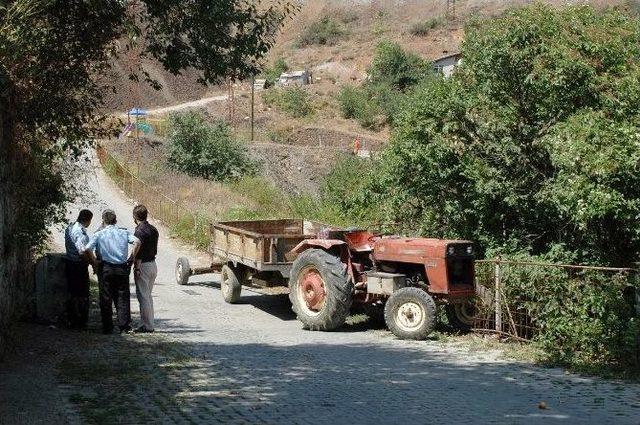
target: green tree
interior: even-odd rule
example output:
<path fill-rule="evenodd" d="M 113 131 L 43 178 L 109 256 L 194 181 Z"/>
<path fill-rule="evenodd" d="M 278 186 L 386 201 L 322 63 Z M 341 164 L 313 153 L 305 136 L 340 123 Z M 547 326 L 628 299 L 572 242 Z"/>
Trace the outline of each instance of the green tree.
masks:
<path fill-rule="evenodd" d="M 365 213 L 365 222 L 380 217 L 401 233 L 474 240 L 489 257 L 499 254 L 522 260 L 624 266 L 633 266 L 640 256 L 640 172 L 640 21 L 613 10 L 601 12 L 585 6 L 557 9 L 540 5 L 511 11 L 500 18 L 474 22 L 466 28 L 462 49 L 464 63 L 451 78 L 422 79 L 395 117 L 391 142 L 357 193 L 343 190 L 338 206 L 359 220 L 366 205 L 376 205 L 378 211 Z M 506 299 L 530 314 L 542 331 L 535 338 L 551 360 L 584 368 L 601 365 L 627 367 L 633 362 L 640 322 L 633 306 L 633 279 L 609 274 L 507 266 L 504 276 Z"/>
<path fill-rule="evenodd" d="M 222 2 L 207 1 L 155 0 L 8 0 L 0 2 L 0 159 L 0 298 L 14 300 L 12 287 L 19 280 L 17 263 L 26 261 L 31 248 L 44 243 L 47 226 L 63 217 L 64 203 L 74 196 L 70 183 L 61 177 L 60 164 L 68 153 L 75 157 L 96 138 L 108 134 L 98 110 L 105 92 L 114 88 L 109 86 L 106 72 L 116 56 L 137 49 L 144 55 L 157 59 L 175 75 L 186 68 L 199 70 L 201 82 L 216 82 L 226 77 L 237 78 L 258 73 L 260 61 L 273 43 L 275 32 L 294 8 L 287 0 L 265 3 L 234 0 Z M 0 304 L 0 347 L 4 346 L 2 336 L 12 305 L 4 302 Z M 159 86 L 140 68 L 130 76 L 134 79 L 142 78 Z"/>
<path fill-rule="evenodd" d="M 369 80 L 359 87 L 347 85 L 339 92 L 338 98 L 344 118 L 355 118 L 364 128 L 378 130 L 386 124 L 392 125 L 395 117 L 407 95 L 422 81 L 427 78 L 435 78 L 429 63 L 413 53 L 407 52 L 397 43 L 389 41 L 384 41 L 378 45 L 371 65 L 368 71 Z"/>
<path fill-rule="evenodd" d="M 232 138 L 228 125 L 222 121 L 211 124 L 207 123 L 202 115 L 194 112 L 183 113 L 170 116 L 169 125 L 170 131 L 169 135 L 168 162 L 172 168 L 196 176 L 214 180 L 222 181 L 239 177 L 246 174 L 251 174 L 255 168 L 255 164 L 246 155 L 246 148 Z"/>
<path fill-rule="evenodd" d="M 385 202 L 389 220 L 403 222 L 420 233 L 474 238 L 485 248 L 504 246 L 540 255 L 558 243 L 579 254 L 578 260 L 628 266 L 640 253 L 640 241 L 634 217 L 640 213 L 637 180 L 634 165 L 637 158 L 639 53 L 640 30 L 637 21 L 614 11 L 599 13 L 588 7 L 575 7 L 559 10 L 539 5 L 513 11 L 498 19 L 476 22 L 468 26 L 462 48 L 465 63 L 457 74 L 448 79 L 424 80 L 397 116 L 391 145 L 384 155 L 381 178 L 390 192 L 379 195 Z"/>
<path fill-rule="evenodd" d="M 386 40 L 377 45 L 372 64 L 369 69 L 370 81 L 374 84 L 388 84 L 399 90 L 404 90 L 414 85 L 420 81 L 431 71 L 429 63 L 416 54 L 406 51 L 397 43 Z"/>

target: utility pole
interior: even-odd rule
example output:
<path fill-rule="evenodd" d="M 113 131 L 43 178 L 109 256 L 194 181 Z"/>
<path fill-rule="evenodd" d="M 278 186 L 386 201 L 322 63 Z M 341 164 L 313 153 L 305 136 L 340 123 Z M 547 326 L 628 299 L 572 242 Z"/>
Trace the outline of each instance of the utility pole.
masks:
<path fill-rule="evenodd" d="M 255 140 L 254 133 L 254 112 L 255 90 L 255 76 L 253 76 L 251 82 L 251 136 L 250 141 L 254 141 Z"/>

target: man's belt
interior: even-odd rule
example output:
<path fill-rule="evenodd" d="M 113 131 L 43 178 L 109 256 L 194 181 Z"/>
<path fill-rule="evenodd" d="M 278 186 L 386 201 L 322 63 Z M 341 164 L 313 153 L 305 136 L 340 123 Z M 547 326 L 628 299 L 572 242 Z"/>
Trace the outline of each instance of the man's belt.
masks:
<path fill-rule="evenodd" d="M 118 268 L 126 268 L 130 266 L 127 263 L 117 264 L 112 263 L 104 261 L 103 260 L 102 264 L 108 266 Z"/>

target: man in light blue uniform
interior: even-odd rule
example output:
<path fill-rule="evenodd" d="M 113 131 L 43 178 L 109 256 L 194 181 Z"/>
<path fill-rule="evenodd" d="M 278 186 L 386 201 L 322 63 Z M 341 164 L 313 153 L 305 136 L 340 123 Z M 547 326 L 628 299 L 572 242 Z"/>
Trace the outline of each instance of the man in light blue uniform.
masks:
<path fill-rule="evenodd" d="M 90 224 L 93 216 L 91 211 L 84 209 L 79 212 L 77 220 L 66 228 L 65 233 L 65 245 L 66 253 L 65 270 L 68 288 L 67 313 L 70 326 L 76 329 L 85 329 L 87 325 L 89 306 L 89 277 L 88 266 L 89 262 L 87 257 L 83 252 L 89 241 L 89 237 L 86 230 Z"/>
<path fill-rule="evenodd" d="M 113 210 L 107 209 L 102 213 L 104 228 L 93 235 L 84 249 L 90 256 L 93 262 L 101 271 L 100 285 L 99 289 L 100 295 L 100 305 L 103 333 L 108 334 L 113 331 L 113 304 L 115 304 L 117 316 L 117 324 L 121 333 L 131 331 L 129 275 L 132 263 L 140 247 L 140 241 L 131 232 L 116 226 L 116 215 Z M 100 265 L 92 252 L 94 248 L 100 260 Z M 133 245 L 132 251 L 129 256 L 129 244 Z"/>

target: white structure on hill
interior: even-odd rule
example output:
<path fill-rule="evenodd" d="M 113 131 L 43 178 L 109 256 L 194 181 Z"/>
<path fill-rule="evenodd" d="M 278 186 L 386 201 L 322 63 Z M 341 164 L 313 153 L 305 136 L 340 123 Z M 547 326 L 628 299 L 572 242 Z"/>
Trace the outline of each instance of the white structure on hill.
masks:
<path fill-rule="evenodd" d="M 433 61 L 433 67 L 434 71 L 438 72 L 443 74 L 445 78 L 449 77 L 453 73 L 455 69 L 462 61 L 462 53 L 453 53 L 439 58 Z"/>
<path fill-rule="evenodd" d="M 277 81 L 277 85 L 282 86 L 303 85 L 307 85 L 312 83 L 312 74 L 307 70 L 303 70 L 301 71 L 297 71 L 282 73 Z"/>

